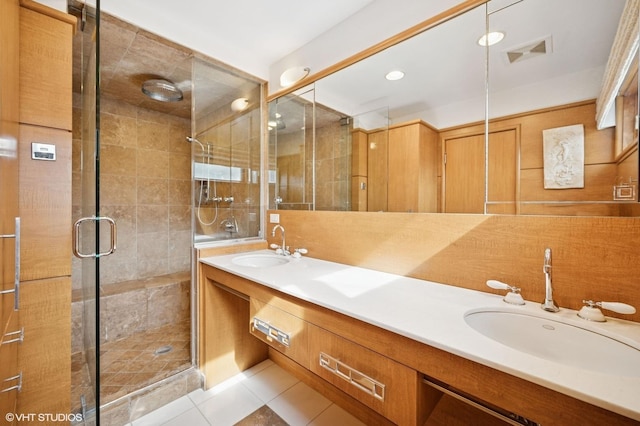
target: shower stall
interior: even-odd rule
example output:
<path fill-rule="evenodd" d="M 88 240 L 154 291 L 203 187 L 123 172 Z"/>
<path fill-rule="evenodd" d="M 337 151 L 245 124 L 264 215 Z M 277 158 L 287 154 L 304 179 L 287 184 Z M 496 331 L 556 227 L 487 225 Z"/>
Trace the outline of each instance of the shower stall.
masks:
<path fill-rule="evenodd" d="M 200 58 L 193 58 L 193 74 L 196 85 L 194 93 L 192 122 L 193 136 L 187 139 L 191 141 L 193 157 L 194 242 L 198 243 L 256 237 L 260 236 L 261 136 L 261 123 L 262 85 L 241 75 L 231 73 L 220 66 Z"/>
<path fill-rule="evenodd" d="M 76 5 L 84 23 L 75 40 L 74 115 L 73 217 L 111 217 L 117 225 L 117 249 L 109 256 L 74 260 L 72 322 L 72 413 L 84 412 L 87 419 L 94 413 L 106 424 L 131 421 L 200 386 L 200 376 L 195 367 L 195 286 L 192 280 L 194 246 L 261 236 L 260 206 L 263 82 L 100 11 L 98 2 L 95 11 L 82 12 L 83 4 Z M 81 244 L 89 252 L 102 253 L 111 232 L 99 219 L 93 229 L 83 226 Z"/>

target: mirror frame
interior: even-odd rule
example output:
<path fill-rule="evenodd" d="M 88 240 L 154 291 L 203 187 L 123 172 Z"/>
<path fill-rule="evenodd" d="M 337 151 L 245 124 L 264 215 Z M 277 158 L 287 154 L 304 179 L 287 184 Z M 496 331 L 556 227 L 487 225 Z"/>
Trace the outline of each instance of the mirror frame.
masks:
<path fill-rule="evenodd" d="M 270 102 L 275 99 L 292 93 L 323 78 L 341 70 L 356 63 L 415 36 L 467 12 L 477 7 L 487 3 L 491 0 L 466 0 L 460 4 L 411 27 L 371 47 L 353 55 L 339 62 L 316 73 L 311 74 L 292 85 L 269 95 L 265 101 Z"/>

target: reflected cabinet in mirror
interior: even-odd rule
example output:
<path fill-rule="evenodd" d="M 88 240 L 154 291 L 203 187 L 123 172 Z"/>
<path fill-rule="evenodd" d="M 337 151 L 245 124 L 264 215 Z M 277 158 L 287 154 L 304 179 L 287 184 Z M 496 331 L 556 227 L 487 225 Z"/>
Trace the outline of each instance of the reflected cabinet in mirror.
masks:
<path fill-rule="evenodd" d="M 639 216 L 638 196 L 638 0 L 493 0 L 460 14 L 452 9 L 450 19 L 423 22 L 424 31 L 344 67 L 312 81 L 305 87 L 270 101 L 269 115 L 270 175 L 270 208 L 321 210 L 609 216 Z"/>

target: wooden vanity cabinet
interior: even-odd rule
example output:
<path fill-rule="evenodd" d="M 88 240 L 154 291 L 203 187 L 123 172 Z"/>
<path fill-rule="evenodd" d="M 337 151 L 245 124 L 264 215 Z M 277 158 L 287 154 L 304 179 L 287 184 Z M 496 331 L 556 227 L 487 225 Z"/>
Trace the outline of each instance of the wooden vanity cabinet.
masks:
<path fill-rule="evenodd" d="M 558 425 L 591 424 L 639 425 L 636 421 L 528 381 L 317 305 L 210 266 L 200 264 L 201 321 L 200 326 L 200 367 L 205 374 L 208 388 L 229 377 L 232 371 L 240 372 L 265 359 L 269 358 L 368 424 L 384 425 L 389 424 L 434 426 L 441 425 L 461 426 L 465 425 L 490 426 L 505 424 L 502 420 L 424 382 L 424 375 L 457 394 L 541 424 Z M 290 332 L 289 348 L 250 331 L 255 315 L 260 315 L 279 329 Z M 216 377 L 223 370 L 226 377 Z"/>
<path fill-rule="evenodd" d="M 309 328 L 309 338 L 310 370 L 317 375 L 387 418 L 399 425 L 411 425 L 417 422 L 419 386 L 422 386 L 419 373 L 384 356 L 310 323 Z"/>

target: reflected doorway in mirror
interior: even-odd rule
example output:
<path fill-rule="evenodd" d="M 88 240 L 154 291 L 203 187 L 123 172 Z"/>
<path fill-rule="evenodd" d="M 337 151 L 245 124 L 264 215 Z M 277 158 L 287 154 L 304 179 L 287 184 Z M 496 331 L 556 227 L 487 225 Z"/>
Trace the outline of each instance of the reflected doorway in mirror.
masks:
<path fill-rule="evenodd" d="M 544 189 L 584 188 L 584 126 L 581 124 L 543 130 L 544 183 Z"/>

